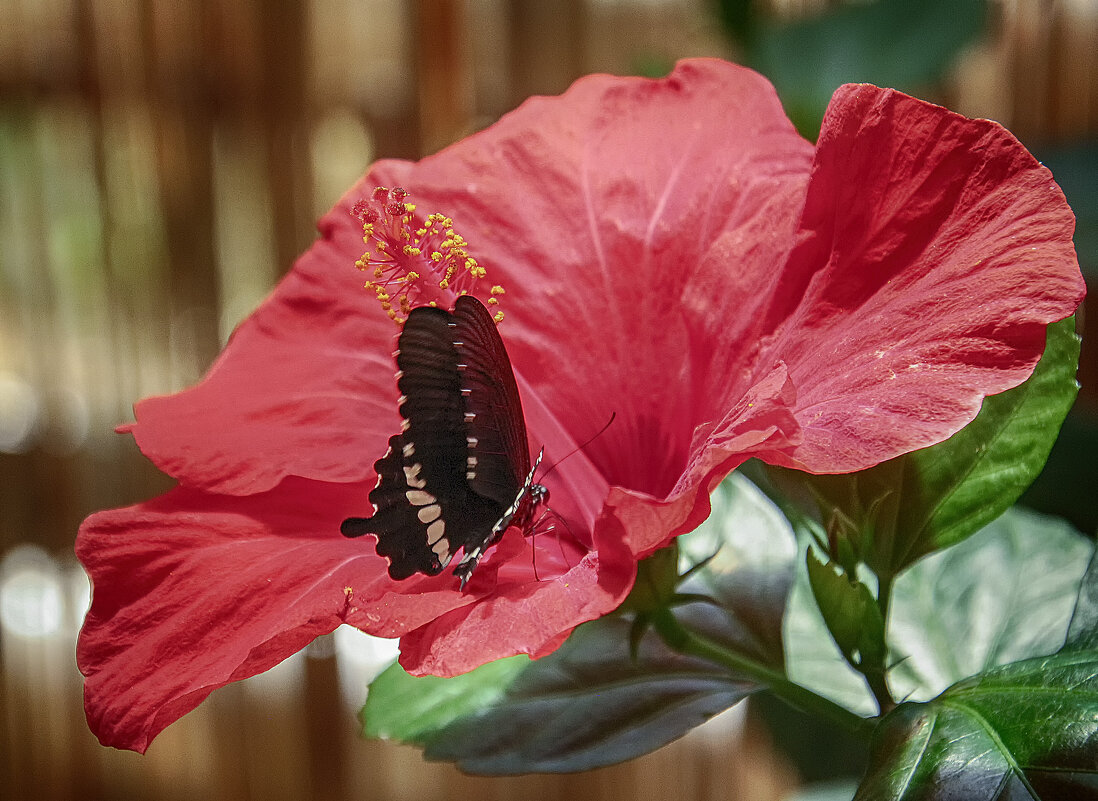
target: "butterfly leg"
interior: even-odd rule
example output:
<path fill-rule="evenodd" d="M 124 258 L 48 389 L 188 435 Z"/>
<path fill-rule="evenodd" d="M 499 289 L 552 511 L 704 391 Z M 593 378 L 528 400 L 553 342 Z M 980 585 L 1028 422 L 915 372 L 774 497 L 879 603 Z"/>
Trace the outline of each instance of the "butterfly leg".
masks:
<path fill-rule="evenodd" d="M 453 575 L 460 579 L 459 590 L 463 590 L 466 584 L 470 578 L 484 552 L 486 546 L 478 546 L 468 553 L 463 555 L 462 559 L 453 571 Z"/>
<path fill-rule="evenodd" d="M 528 528 L 528 535 L 532 538 L 540 534 L 549 534 L 555 530 L 558 521 L 571 538 L 575 541 L 575 535 L 565 519 L 551 507 L 546 506 L 541 511 L 538 517 Z M 563 562 L 571 569 L 572 565 L 562 543 L 561 537 L 557 535 L 556 540 Z M 536 563 L 536 549 L 531 545 L 531 559 L 535 580 L 540 581 Z M 543 524 L 549 519 L 556 521 L 543 528 Z"/>

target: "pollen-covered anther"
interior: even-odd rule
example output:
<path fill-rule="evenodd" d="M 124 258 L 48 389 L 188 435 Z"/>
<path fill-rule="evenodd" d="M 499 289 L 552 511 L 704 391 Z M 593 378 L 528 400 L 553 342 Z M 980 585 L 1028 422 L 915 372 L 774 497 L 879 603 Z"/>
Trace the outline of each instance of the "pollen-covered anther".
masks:
<path fill-rule="evenodd" d="M 478 280 L 486 277 L 486 271 L 468 251 L 468 242 L 454 230 L 452 219 L 438 212 L 421 217 L 416 214 L 416 205 L 408 201 L 409 193 L 401 188 L 376 187 L 368 198 L 363 198 L 353 205 L 352 214 L 360 221 L 366 250 L 355 262 L 355 267 L 371 276 L 364 287 L 373 290 L 387 315 L 401 324 L 408 313 L 416 306 L 433 305 L 449 308 L 459 295 L 472 293 Z M 496 305 L 503 288 L 494 285 L 488 302 Z M 502 313 L 497 312 L 496 320 L 502 319 Z"/>

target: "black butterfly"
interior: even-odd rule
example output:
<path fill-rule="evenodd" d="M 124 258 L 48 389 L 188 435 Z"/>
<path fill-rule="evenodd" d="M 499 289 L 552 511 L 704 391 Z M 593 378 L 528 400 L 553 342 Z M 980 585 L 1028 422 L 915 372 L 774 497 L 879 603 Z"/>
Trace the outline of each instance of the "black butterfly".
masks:
<path fill-rule="evenodd" d="M 396 357 L 402 432 L 391 437 L 386 452 L 374 465 L 379 481 L 368 497 L 376 510 L 370 518 L 347 518 L 340 527 L 345 536 L 377 535 L 377 553 L 389 559 L 389 576 L 404 579 L 417 572 L 433 576 L 443 571 L 460 548 L 464 554 L 453 571 L 463 588 L 486 550 L 498 541 L 511 524 L 529 531 L 536 509 L 549 498 L 547 489 L 533 480 L 542 455 L 531 466 L 524 417 L 512 366 L 491 315 L 481 302 L 467 295 L 458 298 L 452 313 L 431 306 L 412 309 L 398 339 Z"/>

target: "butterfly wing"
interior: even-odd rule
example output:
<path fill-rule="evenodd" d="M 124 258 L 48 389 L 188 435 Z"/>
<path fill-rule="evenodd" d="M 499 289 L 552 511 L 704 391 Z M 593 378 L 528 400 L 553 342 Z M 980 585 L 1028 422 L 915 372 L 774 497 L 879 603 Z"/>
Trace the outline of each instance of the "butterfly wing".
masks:
<path fill-rule="evenodd" d="M 478 495 L 493 500 L 504 510 L 514 502 L 530 471 L 530 461 L 524 416 L 513 370 L 503 342 L 495 323 L 485 306 L 470 295 L 457 298 L 453 314 L 455 348 L 460 359 L 460 382 L 466 408 L 467 463 L 466 480 L 470 489 Z"/>
<path fill-rule="evenodd" d="M 422 307 L 411 311 L 398 340 L 397 362 L 402 432 L 390 438 L 387 453 L 375 463 L 379 483 L 368 496 L 376 511 L 371 517 L 346 519 L 340 529 L 346 537 L 375 533 L 378 553 L 390 560 L 389 574 L 395 579 L 406 578 L 417 572 L 434 575 L 442 570 L 461 547 L 474 540 L 485 540 L 500 510 L 495 502 L 472 493 L 466 479 L 467 458 L 466 407 L 451 314 L 438 308 Z"/>

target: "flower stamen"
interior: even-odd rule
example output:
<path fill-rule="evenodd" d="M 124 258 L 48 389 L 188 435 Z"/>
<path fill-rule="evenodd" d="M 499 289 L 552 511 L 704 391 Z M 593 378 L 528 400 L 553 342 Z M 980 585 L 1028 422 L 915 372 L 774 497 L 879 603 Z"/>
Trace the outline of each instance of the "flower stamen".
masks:
<path fill-rule="evenodd" d="M 388 316 L 401 326 L 413 307 L 423 305 L 450 307 L 457 296 L 471 293 L 477 281 L 486 277 L 486 270 L 469 254 L 467 241 L 453 229 L 453 220 L 438 212 L 417 219 L 415 205 L 407 201 L 408 192 L 402 188 L 376 187 L 370 198 L 358 201 L 351 210 L 361 223 L 366 250 L 356 262 L 356 267 L 370 275 L 363 288 L 374 291 L 377 299 Z M 487 304 L 494 309 L 494 318 L 497 323 L 504 318 L 497 298 L 505 291 L 497 285 L 491 288 Z"/>

